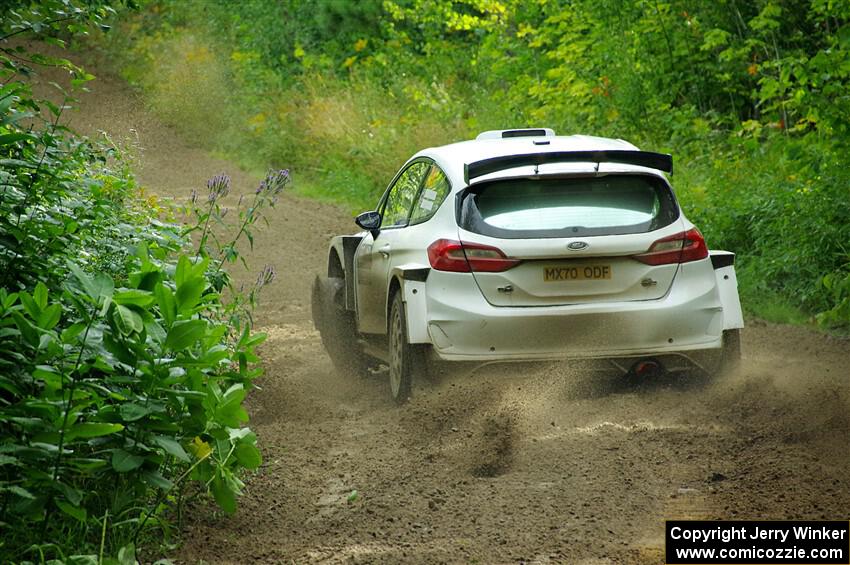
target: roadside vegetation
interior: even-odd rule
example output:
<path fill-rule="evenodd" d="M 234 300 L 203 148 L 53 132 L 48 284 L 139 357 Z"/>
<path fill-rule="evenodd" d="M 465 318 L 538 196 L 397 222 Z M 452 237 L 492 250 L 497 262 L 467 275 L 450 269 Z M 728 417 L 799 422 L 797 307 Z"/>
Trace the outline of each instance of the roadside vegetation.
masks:
<path fill-rule="evenodd" d="M 845 150 L 850 125 L 850 3 L 833 0 L 723 0 L 716 2 L 644 0 L 431 0 L 297 1 L 154 0 L 118 22 L 121 33 L 111 35 L 105 49 L 118 56 L 122 75 L 142 88 L 151 107 L 189 138 L 256 168 L 288 163 L 300 172 L 298 191 L 360 210 L 372 207 L 388 179 L 413 152 L 425 146 L 469 138 L 485 129 L 548 125 L 561 134 L 579 133 L 626 138 L 644 148 L 674 153 L 676 171 L 672 180 L 690 217 L 700 225 L 712 247 L 736 250 L 744 303 L 749 312 L 779 321 L 816 320 L 825 327 L 847 328 L 850 321 L 850 158 Z"/>
<path fill-rule="evenodd" d="M 239 259 L 239 240 L 250 239 L 252 227 L 289 181 L 287 171 L 270 172 L 260 187 L 253 187 L 229 232 L 223 228 L 221 200 L 231 189 L 229 177 L 217 176 L 191 196 L 186 211 L 166 207 L 137 184 L 122 153 L 115 147 L 76 135 L 63 126 L 63 116 L 74 105 L 73 94 L 58 85 L 53 101 L 34 97 L 30 78 L 45 66 L 60 67 L 71 75 L 70 88 L 81 88 L 92 76 L 65 59 L 44 56 L 41 41 L 61 46 L 74 38 L 98 30 L 121 6 L 102 0 L 51 0 L 7 2 L 0 16 L 0 532 L 0 562 L 133 563 L 141 545 L 145 561 L 162 552 L 179 520 L 187 499 L 210 493 L 223 512 L 235 512 L 244 469 L 256 469 L 262 462 L 243 402 L 259 372 L 254 351 L 265 335 L 252 333 L 250 314 L 260 288 L 272 281 L 274 269 L 266 268 L 252 290 L 237 292 L 225 267 Z"/>

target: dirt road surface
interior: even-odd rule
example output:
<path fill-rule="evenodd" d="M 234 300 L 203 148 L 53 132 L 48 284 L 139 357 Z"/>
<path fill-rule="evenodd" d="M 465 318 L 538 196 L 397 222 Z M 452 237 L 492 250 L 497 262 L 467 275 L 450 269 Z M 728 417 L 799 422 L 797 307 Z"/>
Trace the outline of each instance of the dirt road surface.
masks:
<path fill-rule="evenodd" d="M 766 519 L 847 519 L 850 515 L 850 343 L 803 329 L 750 321 L 743 335 L 743 366 L 740 372 L 701 388 L 652 383 L 631 389 L 565 364 L 493 370 L 419 386 L 410 404 L 399 408 L 388 402 L 385 382 L 379 379 L 349 380 L 336 376 L 309 318 L 309 284 L 324 265 L 328 237 L 355 229 L 348 213 L 329 205 L 288 195 L 270 215 L 270 226 L 258 237 L 251 265 L 256 272 L 266 263 L 275 263 L 279 276 L 263 296 L 256 321 L 270 337 L 262 349 L 264 373 L 250 399 L 251 426 L 259 436 L 264 458 L 262 469 L 249 476 L 238 514 L 228 517 L 203 504 L 190 509 L 182 544 L 171 557 L 185 563 L 662 563 L 665 518 Z M 219 171 L 233 175 L 235 193 L 252 191 L 258 180 L 231 163 L 209 156 L 149 114 L 140 98 L 117 79 L 101 73 L 70 118 L 73 126 L 91 135 L 105 129 L 114 140 L 136 147 L 138 176 L 148 191 L 180 201 Z"/>

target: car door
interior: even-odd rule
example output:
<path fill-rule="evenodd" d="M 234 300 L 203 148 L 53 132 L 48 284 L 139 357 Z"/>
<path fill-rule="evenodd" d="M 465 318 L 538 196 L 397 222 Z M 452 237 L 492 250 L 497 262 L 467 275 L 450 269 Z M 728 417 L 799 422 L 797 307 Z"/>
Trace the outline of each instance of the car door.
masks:
<path fill-rule="evenodd" d="M 359 247 L 355 257 L 358 330 L 364 333 L 386 333 L 386 301 L 389 270 L 394 249 L 403 231 L 408 225 L 411 213 L 423 179 L 430 166 L 429 162 L 422 160 L 411 163 L 398 174 L 384 195 L 379 205 L 378 210 L 382 217 L 380 228 L 373 233 L 368 233 Z"/>

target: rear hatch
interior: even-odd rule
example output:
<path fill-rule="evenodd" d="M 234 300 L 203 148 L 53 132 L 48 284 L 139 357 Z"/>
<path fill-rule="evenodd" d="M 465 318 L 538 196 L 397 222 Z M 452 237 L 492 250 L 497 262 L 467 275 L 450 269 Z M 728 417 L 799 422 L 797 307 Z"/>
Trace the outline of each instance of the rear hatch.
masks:
<path fill-rule="evenodd" d="M 662 263 L 634 259 L 649 250 L 658 240 L 683 232 L 683 224 L 671 189 L 663 178 L 647 174 L 610 174 L 560 177 L 525 178 L 498 180 L 474 185 L 461 195 L 458 235 L 468 258 L 501 253 L 507 260 L 502 267 L 495 261 L 491 272 L 473 269 L 474 280 L 489 303 L 498 306 L 540 306 L 658 299 L 667 293 L 678 271 L 678 260 Z"/>

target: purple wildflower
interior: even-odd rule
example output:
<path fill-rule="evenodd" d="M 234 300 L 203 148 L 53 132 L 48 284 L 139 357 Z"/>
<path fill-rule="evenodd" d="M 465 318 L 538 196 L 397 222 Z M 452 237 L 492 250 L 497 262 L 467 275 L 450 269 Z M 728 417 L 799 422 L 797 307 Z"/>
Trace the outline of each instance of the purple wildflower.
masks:
<path fill-rule="evenodd" d="M 283 189 L 290 181 L 290 174 L 288 169 L 283 169 L 281 170 L 270 170 L 267 174 L 265 178 L 260 184 L 256 191 L 256 194 L 266 193 L 270 196 L 274 197 L 278 196 Z"/>
<path fill-rule="evenodd" d="M 260 288 L 273 282 L 276 277 L 276 271 L 273 265 L 269 265 L 264 266 L 264 267 L 258 276 L 256 284 L 257 287 Z"/>
<path fill-rule="evenodd" d="M 230 177 L 222 173 L 210 179 L 207 183 L 207 187 L 209 191 L 209 202 L 213 202 L 225 196 L 229 193 L 231 181 Z"/>
<path fill-rule="evenodd" d="M 198 194 L 197 190 L 193 188 L 191 192 L 190 198 L 192 205 L 196 205 L 197 203 L 198 198 Z"/>

